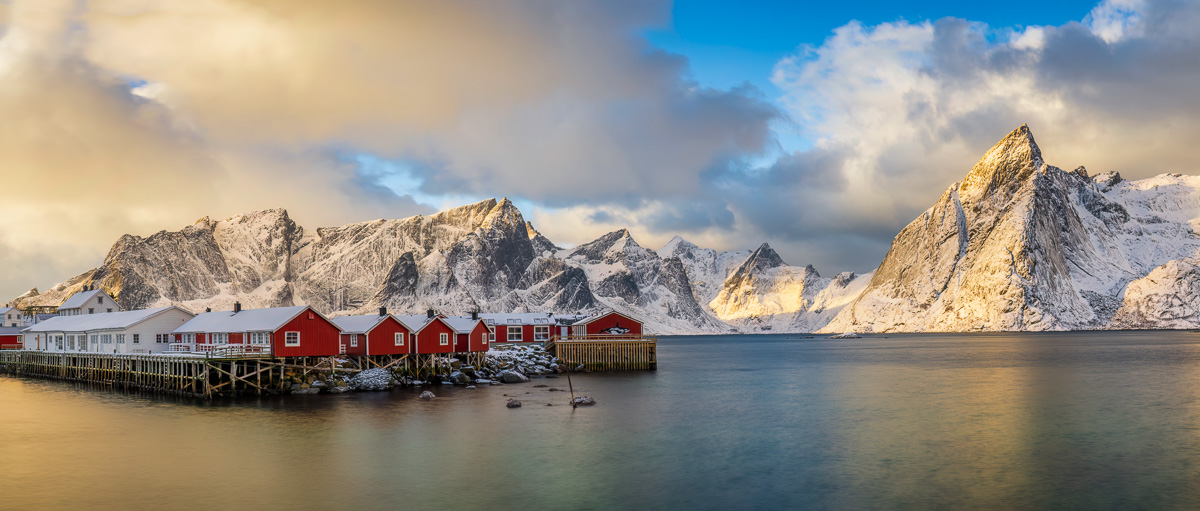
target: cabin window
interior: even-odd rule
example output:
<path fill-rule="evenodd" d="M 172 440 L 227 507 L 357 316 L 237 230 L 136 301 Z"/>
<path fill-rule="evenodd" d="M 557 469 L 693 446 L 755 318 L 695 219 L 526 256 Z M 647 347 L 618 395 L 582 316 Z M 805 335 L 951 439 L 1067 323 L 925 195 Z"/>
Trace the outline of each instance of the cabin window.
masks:
<path fill-rule="evenodd" d="M 300 336 L 299 332 L 285 332 L 285 346 L 300 346 Z"/>
<path fill-rule="evenodd" d="M 63 349 L 63 336 L 59 335 L 60 336 L 56 336 L 56 347 L 59 351 Z"/>
<path fill-rule="evenodd" d="M 112 308 L 108 308 L 107 307 L 106 312 L 110 313 L 112 312 Z"/>
<path fill-rule="evenodd" d="M 93 344 L 97 344 L 98 342 L 98 335 L 94 334 L 90 336 L 90 343 Z"/>
<path fill-rule="evenodd" d="M 228 333 L 212 333 L 210 342 L 214 344 L 219 344 L 217 343 L 223 344 L 228 343 Z"/>
<path fill-rule="evenodd" d="M 139 339 L 139 334 L 132 334 L 132 343 L 137 344 L 140 342 Z"/>
<path fill-rule="evenodd" d="M 112 344 L 112 335 L 110 334 L 103 334 L 100 336 L 101 344 Z"/>
<path fill-rule="evenodd" d="M 94 314 L 94 308 L 89 308 L 88 310 L 88 314 Z"/>
<path fill-rule="evenodd" d="M 250 338 L 250 342 L 253 344 L 268 344 L 268 338 L 266 333 L 262 332 L 254 332 L 249 334 Z"/>
<path fill-rule="evenodd" d="M 449 334 L 445 333 L 440 333 L 442 334 L 439 334 L 440 341 L 440 345 L 444 345 L 442 346 L 448 345 L 449 341 Z"/>
<path fill-rule="evenodd" d="M 550 328 L 547 324 L 547 326 L 534 326 L 534 341 L 545 341 L 549 340 L 550 334 Z"/>
<path fill-rule="evenodd" d="M 490 339 L 494 334 L 493 335 L 490 331 L 485 335 L 481 334 L 480 339 L 481 337 L 482 344 L 486 345 L 489 341 L 489 337 Z"/>
<path fill-rule="evenodd" d="M 356 334 L 351 334 L 350 337 L 350 346 L 353 347 L 357 347 L 358 345 L 358 335 Z"/>
<path fill-rule="evenodd" d="M 314 319 L 314 315 L 313 312 L 310 311 L 308 314 L 308 319 L 310 320 Z"/>
<path fill-rule="evenodd" d="M 574 336 L 583 337 L 587 334 L 584 326 L 572 326 Z"/>
<path fill-rule="evenodd" d="M 404 333 L 399 332 L 394 334 L 394 342 L 395 346 L 404 346 Z"/>
<path fill-rule="evenodd" d="M 125 342 L 125 334 L 116 334 L 116 339 L 118 344 L 124 344 Z"/>
<path fill-rule="evenodd" d="M 495 330 L 493 329 L 489 329 L 487 335 L 487 340 L 490 341 L 494 342 L 495 340 Z"/>
<path fill-rule="evenodd" d="M 518 326 L 509 326 L 507 332 L 507 342 L 520 342 L 523 340 L 523 336 L 522 327 Z"/>
<path fill-rule="evenodd" d="M 103 297 L 97 297 L 97 304 L 103 304 Z"/>

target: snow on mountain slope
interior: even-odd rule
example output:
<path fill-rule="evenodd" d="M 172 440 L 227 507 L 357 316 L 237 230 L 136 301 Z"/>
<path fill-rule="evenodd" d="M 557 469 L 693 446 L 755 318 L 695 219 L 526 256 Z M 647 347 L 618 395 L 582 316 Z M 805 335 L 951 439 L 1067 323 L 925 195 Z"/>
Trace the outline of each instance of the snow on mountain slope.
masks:
<path fill-rule="evenodd" d="M 973 168 L 964 180 L 949 187 L 937 203 L 901 231 L 866 289 L 822 331 L 876 331 L 1058 330 L 1119 327 L 1113 318 L 1119 309 L 1154 308 L 1145 294 L 1125 292 L 1130 283 L 1171 260 L 1197 257 L 1200 241 L 1192 227 L 1199 215 L 1197 179 L 1170 174 L 1135 182 L 1121 181 L 1119 175 L 1108 173 L 1089 178 L 1082 167 L 1070 172 L 1045 164 L 1029 129 L 1024 125 L 997 143 Z M 1168 327 L 1179 323 L 1153 321 L 1143 314 L 1143 324 Z"/>

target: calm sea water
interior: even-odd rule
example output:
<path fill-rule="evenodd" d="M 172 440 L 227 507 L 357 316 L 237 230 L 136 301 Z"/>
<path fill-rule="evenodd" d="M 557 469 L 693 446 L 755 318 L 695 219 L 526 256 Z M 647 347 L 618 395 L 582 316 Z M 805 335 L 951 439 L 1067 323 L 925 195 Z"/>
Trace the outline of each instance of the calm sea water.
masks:
<path fill-rule="evenodd" d="M 662 338 L 659 370 L 653 373 L 577 375 L 575 391 L 596 397 L 598 406 L 571 410 L 565 394 L 531 386 L 567 387 L 566 379 L 535 379 L 533 383 L 473 389 L 439 387 L 434 402 L 416 400 L 416 391 L 277 397 L 231 402 L 204 403 L 106 391 L 66 383 L 0 376 L 0 509 L 926 509 L 1200 509 L 1200 333 L 1113 333 L 875 336 L 857 340 L 806 339 L 795 335 Z M 504 394 L 516 395 L 526 406 L 506 410 Z"/>

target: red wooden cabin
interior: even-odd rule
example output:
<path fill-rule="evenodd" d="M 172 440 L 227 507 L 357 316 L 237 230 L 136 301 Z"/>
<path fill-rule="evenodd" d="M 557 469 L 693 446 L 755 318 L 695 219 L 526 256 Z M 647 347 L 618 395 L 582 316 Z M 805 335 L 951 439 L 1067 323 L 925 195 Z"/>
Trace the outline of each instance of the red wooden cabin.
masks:
<path fill-rule="evenodd" d="M 572 337 L 626 338 L 634 338 L 641 337 L 643 332 L 643 326 L 641 322 L 633 318 L 617 312 L 609 312 L 582 320 L 571 325 L 570 333 Z"/>
<path fill-rule="evenodd" d="M 454 351 L 458 353 L 480 352 L 489 350 L 489 335 L 492 331 L 485 322 L 477 317 L 449 317 L 444 319 L 456 329 L 456 338 Z"/>
<path fill-rule="evenodd" d="M 332 356 L 340 353 L 340 329 L 324 316 L 307 306 L 241 310 L 240 303 L 235 305 L 234 311 L 219 311 L 202 313 L 182 325 L 173 332 L 177 341 L 198 345 L 243 344 L 269 346 L 271 355 L 282 357 Z"/>
<path fill-rule="evenodd" d="M 409 353 L 412 333 L 408 327 L 386 312 L 386 309 L 381 309 L 379 315 L 344 316 L 331 319 L 341 329 L 341 347 L 347 355 L 392 355 Z"/>

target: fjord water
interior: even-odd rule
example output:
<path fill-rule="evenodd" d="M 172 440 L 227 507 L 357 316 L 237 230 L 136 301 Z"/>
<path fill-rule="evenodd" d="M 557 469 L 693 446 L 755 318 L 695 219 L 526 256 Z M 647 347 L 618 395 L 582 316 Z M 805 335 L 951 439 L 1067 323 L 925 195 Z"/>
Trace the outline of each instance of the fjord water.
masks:
<path fill-rule="evenodd" d="M 269 398 L 207 403 L 116 392 L 57 382 L 0 376 L 0 509 L 477 509 L 962 509 L 1196 509 L 1200 501 L 1200 334 L 1188 332 L 1100 332 L 1082 333 L 870 336 L 864 339 L 834 340 L 793 335 L 661 338 L 658 372 L 576 375 L 575 391 L 596 397 L 598 406 L 571 410 L 565 394 L 532 385 L 568 388 L 566 379 L 535 379 L 533 383 L 473 389 L 438 387 L 436 401 L 417 401 L 415 390 Z M 504 394 L 516 395 L 525 406 L 506 410 Z"/>

